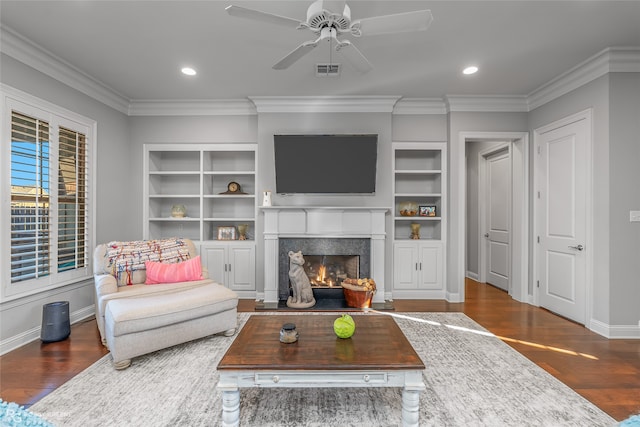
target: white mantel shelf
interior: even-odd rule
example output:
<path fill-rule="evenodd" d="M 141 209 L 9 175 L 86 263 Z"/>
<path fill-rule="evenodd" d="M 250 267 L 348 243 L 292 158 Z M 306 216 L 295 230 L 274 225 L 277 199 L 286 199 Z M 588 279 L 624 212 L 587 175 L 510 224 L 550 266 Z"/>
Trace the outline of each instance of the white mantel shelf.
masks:
<path fill-rule="evenodd" d="M 264 302 L 265 306 L 278 305 L 278 282 L 279 278 L 278 263 L 278 239 L 291 237 L 304 238 L 371 238 L 370 276 L 376 280 L 377 290 L 372 303 L 384 303 L 386 299 L 391 299 L 391 289 L 386 289 L 384 281 L 385 273 L 385 215 L 391 210 L 386 207 L 355 207 L 265 206 L 260 208 L 263 212 L 265 217 L 264 224 L 265 256 L 264 269 Z"/>

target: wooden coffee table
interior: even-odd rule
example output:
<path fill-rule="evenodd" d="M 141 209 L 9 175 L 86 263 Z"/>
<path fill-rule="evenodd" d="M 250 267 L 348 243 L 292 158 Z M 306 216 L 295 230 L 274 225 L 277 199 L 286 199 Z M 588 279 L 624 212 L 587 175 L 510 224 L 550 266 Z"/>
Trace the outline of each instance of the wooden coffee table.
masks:
<path fill-rule="evenodd" d="M 419 394 L 425 388 L 422 378 L 423 363 L 394 320 L 387 315 L 353 315 L 356 325 L 356 333 L 349 339 L 338 339 L 333 331 L 333 322 L 340 314 L 325 315 L 257 315 L 251 316 L 217 366 L 220 376 L 217 388 L 223 392 L 223 426 L 238 426 L 240 416 L 240 387 L 318 388 L 323 387 L 402 387 L 402 422 L 404 426 L 418 426 L 419 410 Z M 280 329 L 284 323 L 295 323 L 299 336 L 298 342 L 289 344 L 279 342 Z"/>

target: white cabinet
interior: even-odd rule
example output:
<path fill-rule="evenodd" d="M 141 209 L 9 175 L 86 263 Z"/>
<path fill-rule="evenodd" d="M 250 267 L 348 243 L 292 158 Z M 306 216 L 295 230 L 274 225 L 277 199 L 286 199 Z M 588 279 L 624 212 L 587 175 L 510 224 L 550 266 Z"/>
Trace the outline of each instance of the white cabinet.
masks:
<path fill-rule="evenodd" d="M 233 243 L 211 242 L 203 243 L 200 247 L 200 251 L 203 267 L 207 268 L 210 278 L 237 292 L 242 296 L 255 296 L 255 243 L 251 241 L 238 241 Z"/>
<path fill-rule="evenodd" d="M 404 241 L 394 243 L 394 291 L 394 298 L 435 298 L 440 299 L 445 297 L 444 291 L 443 274 L 444 269 L 442 244 L 438 242 L 425 242 Z"/>
<path fill-rule="evenodd" d="M 446 234 L 446 164 L 446 143 L 436 142 L 393 142 L 393 231 L 394 247 L 393 298 L 445 298 L 444 277 Z M 406 206 L 412 206 L 408 216 Z"/>

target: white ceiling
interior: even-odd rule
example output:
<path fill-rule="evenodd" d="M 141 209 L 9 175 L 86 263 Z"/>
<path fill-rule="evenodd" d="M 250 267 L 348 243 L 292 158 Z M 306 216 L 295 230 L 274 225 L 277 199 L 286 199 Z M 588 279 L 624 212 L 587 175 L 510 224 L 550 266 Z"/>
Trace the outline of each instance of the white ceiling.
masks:
<path fill-rule="evenodd" d="M 335 78 L 315 77 L 314 64 L 329 61 L 329 50 L 318 48 L 286 70 L 274 71 L 271 66 L 301 43 L 315 37 L 312 33 L 229 16 L 224 9 L 230 3 L 303 20 L 310 1 L 227 1 L 211 0 L 189 1 L 91 1 L 87 0 L 51 1 L 1 0 L 0 5 L 0 25 L 9 28 L 102 83 L 128 100 L 183 100 L 236 99 L 251 96 L 388 95 L 416 98 L 441 98 L 447 95 L 526 95 L 608 47 L 640 46 L 640 1 L 349 1 L 353 19 L 430 8 L 435 19 L 426 32 L 342 38 L 351 40 L 375 67 L 372 71 L 362 75 L 343 63 L 342 76 Z M 469 78 L 461 74 L 462 67 L 475 63 L 481 70 Z M 179 70 L 186 64 L 198 69 L 197 77 L 184 77 Z"/>

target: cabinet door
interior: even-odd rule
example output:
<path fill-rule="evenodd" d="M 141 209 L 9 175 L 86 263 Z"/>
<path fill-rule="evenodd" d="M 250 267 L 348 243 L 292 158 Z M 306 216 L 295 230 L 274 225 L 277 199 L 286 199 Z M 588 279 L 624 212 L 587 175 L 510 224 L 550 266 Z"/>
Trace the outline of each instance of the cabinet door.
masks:
<path fill-rule="evenodd" d="M 229 287 L 234 290 L 240 290 L 255 291 L 255 246 L 250 246 L 232 247 L 228 247 L 229 251 L 229 269 L 228 273 L 229 277 Z"/>
<path fill-rule="evenodd" d="M 417 248 L 415 244 L 410 242 L 405 243 L 398 243 L 394 245 L 394 276 L 393 285 L 394 289 L 418 289 Z"/>
<path fill-rule="evenodd" d="M 226 253 L 227 251 L 225 247 L 219 246 L 221 247 L 202 247 L 201 251 L 202 261 L 205 267 L 207 267 L 209 273 L 209 277 L 215 281 L 228 287 L 226 274 L 227 268 Z"/>
<path fill-rule="evenodd" d="M 419 289 L 438 290 L 442 289 L 442 247 L 439 245 L 426 245 L 422 244 L 419 249 L 419 285 Z"/>

